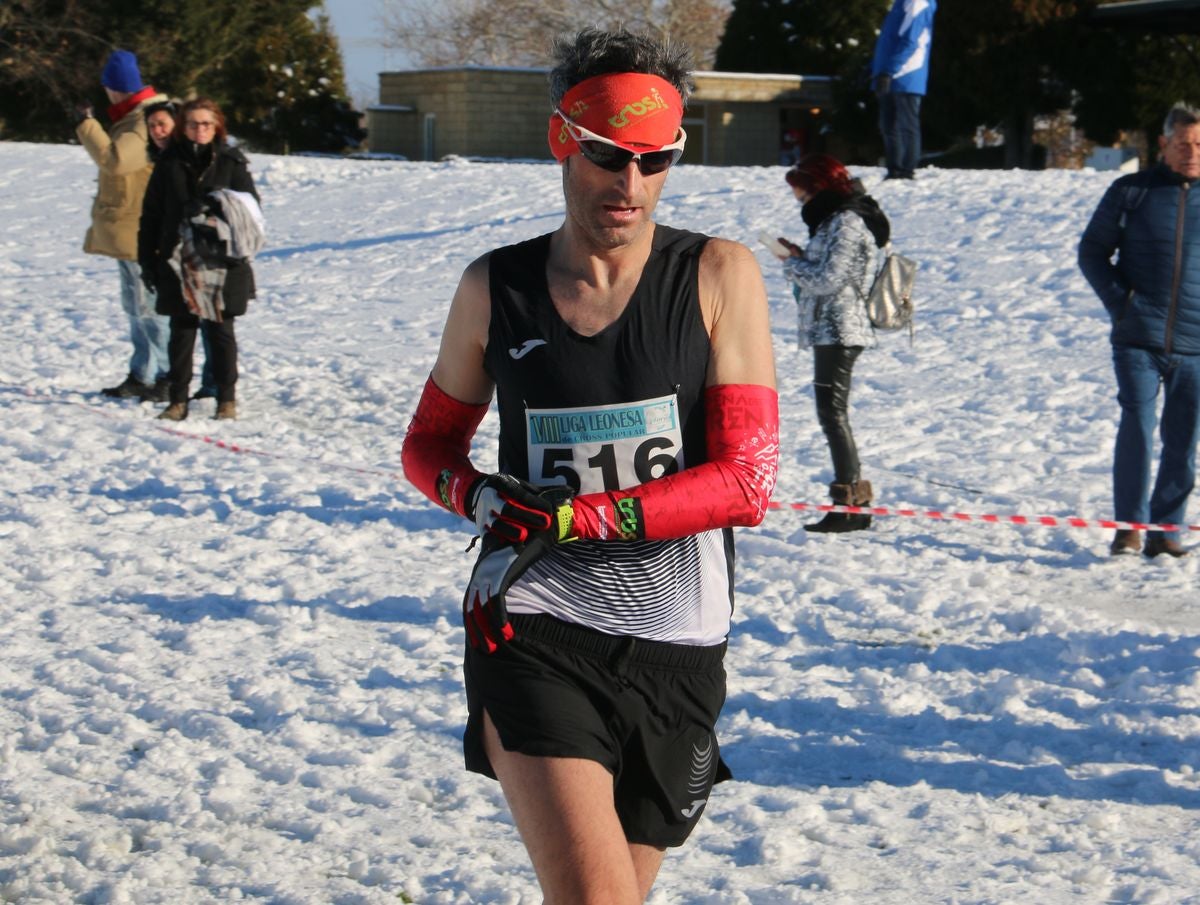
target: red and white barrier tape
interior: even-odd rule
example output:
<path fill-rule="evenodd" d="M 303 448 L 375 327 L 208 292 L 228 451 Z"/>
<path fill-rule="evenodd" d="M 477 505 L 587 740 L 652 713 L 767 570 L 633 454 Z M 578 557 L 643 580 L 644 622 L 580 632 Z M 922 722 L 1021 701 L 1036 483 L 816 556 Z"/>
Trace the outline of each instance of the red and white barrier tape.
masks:
<path fill-rule="evenodd" d="M 310 457 L 289 456 L 245 447 L 203 434 L 196 434 L 160 425 L 154 425 L 159 431 L 181 438 L 196 440 L 223 450 L 277 460 L 287 461 L 319 462 Z M 325 467 L 353 473 L 382 476 L 398 480 L 404 480 L 399 474 L 371 467 L 350 465 L 343 462 L 320 462 Z"/>
<path fill-rule="evenodd" d="M 770 501 L 767 509 L 779 511 L 807 511 L 819 513 L 829 512 L 928 519 L 946 522 L 978 522 L 988 524 L 1009 524 L 1019 526 L 1065 528 L 1091 528 L 1173 532 L 1180 531 L 1200 531 L 1200 525 L 1178 525 L 1166 523 L 1146 523 L 1101 519 L 1087 519 L 1071 516 L 1063 517 L 1049 516 L 982 514 L 906 508 L 846 506 L 841 505 Z M 186 439 L 197 440 L 223 450 L 278 460 L 314 461 L 308 458 L 289 456 L 248 448 L 216 438 L 175 429 L 161 424 L 153 424 L 159 431 Z M 399 474 L 379 469 L 349 465 L 342 462 L 322 463 L 337 470 L 382 476 L 402 480 Z M 41 401 L 73 404 L 106 417 L 115 417 L 108 412 L 80 401 L 48 397 L 25 390 L 24 396 Z"/>
<path fill-rule="evenodd" d="M 198 434 L 178 429 L 154 420 L 148 424 L 159 432 L 184 439 L 195 440 L 225 451 L 281 461 L 315 461 L 310 457 L 294 456 L 255 449 L 203 434 Z M 44 395 L 24 388 L 20 391 L 28 399 L 43 403 L 72 405 L 108 419 L 129 422 L 123 413 L 98 407 L 81 400 Z M 401 476 L 394 472 L 362 466 L 354 466 L 340 462 L 320 463 L 338 470 L 362 474 L 376 475 L 403 481 Z"/>
<path fill-rule="evenodd" d="M 990 524 L 1009 524 L 1021 526 L 1068 528 L 1096 528 L 1153 531 L 1200 531 L 1200 525 L 1180 525 L 1161 523 L 1146 523 L 1072 517 L 982 514 L 903 508 L 849 506 L 798 502 L 786 503 L 771 501 L 767 509 L 893 516 L 960 522 L 980 522 Z"/>

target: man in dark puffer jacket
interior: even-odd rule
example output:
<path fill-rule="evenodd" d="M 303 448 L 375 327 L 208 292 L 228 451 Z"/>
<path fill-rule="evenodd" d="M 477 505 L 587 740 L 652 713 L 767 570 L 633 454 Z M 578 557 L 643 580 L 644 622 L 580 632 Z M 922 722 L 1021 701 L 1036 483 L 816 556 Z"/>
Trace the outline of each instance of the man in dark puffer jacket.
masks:
<path fill-rule="evenodd" d="M 1159 144 L 1162 158 L 1152 169 L 1118 179 L 1108 188 L 1084 233 L 1078 249 L 1079 266 L 1112 317 L 1111 339 L 1121 415 L 1114 452 L 1114 507 L 1116 521 L 1183 525 L 1187 499 L 1194 485 L 1197 438 L 1200 433 L 1200 191 L 1193 187 L 1200 176 L 1200 110 L 1179 102 L 1168 112 Z M 1138 530 L 1118 530 L 1109 551 L 1114 555 L 1141 551 L 1150 558 L 1165 553 L 1175 557 L 1186 555 L 1177 531 L 1149 532 L 1143 548 Z M 1163 447 L 1154 489 L 1148 497 L 1159 385 L 1164 391 L 1161 435 Z"/>

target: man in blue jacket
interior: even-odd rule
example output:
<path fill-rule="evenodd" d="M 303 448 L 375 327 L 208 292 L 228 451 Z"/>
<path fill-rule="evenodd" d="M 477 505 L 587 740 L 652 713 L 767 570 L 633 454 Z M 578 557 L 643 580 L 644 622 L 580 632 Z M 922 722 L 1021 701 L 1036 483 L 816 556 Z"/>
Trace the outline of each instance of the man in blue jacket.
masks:
<path fill-rule="evenodd" d="M 872 83 L 879 102 L 879 120 L 884 146 L 888 178 L 912 179 L 921 155 L 920 105 L 927 88 L 933 21 L 937 6 L 936 0 L 895 0 L 883 23 L 875 48 L 872 72 Z"/>
<path fill-rule="evenodd" d="M 1178 102 L 1168 113 L 1159 142 L 1161 161 L 1150 169 L 1118 179 L 1108 188 L 1082 236 L 1078 252 L 1080 268 L 1112 318 L 1111 339 L 1121 415 L 1116 439 L 1113 470 L 1115 519 L 1126 522 L 1183 525 L 1187 498 L 1194 486 L 1196 442 L 1200 433 L 1200 191 L 1193 188 L 1200 175 L 1200 109 Z M 1139 530 L 1118 529 L 1109 551 L 1114 555 L 1141 552 L 1151 558 L 1163 553 L 1176 557 L 1186 555 L 1178 530 L 1148 532 L 1143 548 Z M 1164 396 L 1161 430 L 1162 452 L 1153 489 L 1147 500 L 1160 385 Z"/>

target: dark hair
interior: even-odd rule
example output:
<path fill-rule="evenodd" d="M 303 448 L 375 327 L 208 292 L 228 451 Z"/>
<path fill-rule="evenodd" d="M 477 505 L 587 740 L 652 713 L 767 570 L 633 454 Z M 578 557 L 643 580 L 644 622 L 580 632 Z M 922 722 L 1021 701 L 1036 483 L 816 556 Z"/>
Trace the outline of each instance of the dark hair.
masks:
<path fill-rule="evenodd" d="M 794 166 L 786 172 L 785 179 L 789 185 L 801 188 L 813 195 L 829 189 L 841 195 L 851 195 L 854 191 L 853 183 L 849 173 L 841 162 L 829 154 L 807 154 Z"/>
<path fill-rule="evenodd" d="M 225 144 L 227 137 L 225 116 L 215 101 L 206 97 L 198 97 L 185 103 L 178 113 L 177 120 L 180 126 L 185 126 L 189 114 L 197 110 L 206 110 L 213 114 L 217 124 L 214 136 L 214 143 Z M 177 140 L 181 142 L 186 141 L 185 130 L 181 128 L 176 131 Z"/>
<path fill-rule="evenodd" d="M 555 40 L 552 52 L 556 62 L 549 74 L 551 103 L 557 109 L 563 97 L 574 85 L 598 75 L 623 72 L 636 72 L 656 75 L 671 83 L 678 92 L 685 106 L 694 86 L 691 79 L 692 57 L 689 48 L 682 44 L 672 44 L 621 29 L 611 32 L 589 27 L 580 31 L 572 38 L 562 37 Z"/>
<path fill-rule="evenodd" d="M 151 116 L 158 112 L 165 112 L 178 122 L 178 109 L 176 105 L 173 101 L 168 100 L 153 103 L 144 108 L 144 118 L 148 121 Z"/>

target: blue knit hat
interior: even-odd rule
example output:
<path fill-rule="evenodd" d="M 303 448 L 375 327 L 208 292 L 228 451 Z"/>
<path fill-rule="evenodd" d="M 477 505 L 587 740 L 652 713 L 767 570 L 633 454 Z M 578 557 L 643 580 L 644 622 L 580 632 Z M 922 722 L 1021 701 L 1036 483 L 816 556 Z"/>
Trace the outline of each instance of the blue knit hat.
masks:
<path fill-rule="evenodd" d="M 132 52 L 118 49 L 111 53 L 104 67 L 101 78 L 102 86 L 117 91 L 127 93 L 136 93 L 143 88 L 136 56 Z"/>

